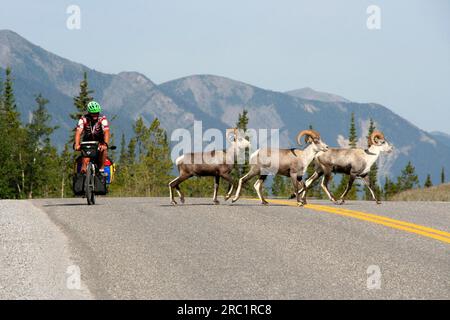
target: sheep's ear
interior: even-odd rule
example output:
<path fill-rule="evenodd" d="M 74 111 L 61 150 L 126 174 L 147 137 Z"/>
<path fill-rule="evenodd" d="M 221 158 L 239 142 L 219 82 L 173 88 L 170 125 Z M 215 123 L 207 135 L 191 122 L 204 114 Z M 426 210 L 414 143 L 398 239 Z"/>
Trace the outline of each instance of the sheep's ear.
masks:
<path fill-rule="evenodd" d="M 234 128 L 230 128 L 232 129 L 227 129 L 226 132 L 226 139 L 230 142 L 235 142 L 237 137 L 237 130 Z"/>

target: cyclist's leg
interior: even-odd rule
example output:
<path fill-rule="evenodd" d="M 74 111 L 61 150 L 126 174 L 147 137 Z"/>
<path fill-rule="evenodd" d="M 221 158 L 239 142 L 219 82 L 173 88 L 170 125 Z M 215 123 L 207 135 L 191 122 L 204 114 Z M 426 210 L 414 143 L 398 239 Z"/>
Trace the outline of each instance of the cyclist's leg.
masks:
<path fill-rule="evenodd" d="M 98 164 L 99 170 L 103 170 L 104 168 L 104 164 L 107 158 L 107 150 L 103 151 L 99 151 Z"/>
<path fill-rule="evenodd" d="M 87 157 L 83 157 L 82 160 L 82 164 L 80 172 L 82 173 L 86 173 L 87 165 L 89 164 L 90 160 L 91 159 Z"/>

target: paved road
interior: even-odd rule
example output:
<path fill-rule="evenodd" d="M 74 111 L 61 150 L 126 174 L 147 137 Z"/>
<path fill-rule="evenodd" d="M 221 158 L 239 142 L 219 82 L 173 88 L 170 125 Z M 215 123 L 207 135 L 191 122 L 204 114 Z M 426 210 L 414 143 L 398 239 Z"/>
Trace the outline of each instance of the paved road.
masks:
<path fill-rule="evenodd" d="M 273 204 L 264 208 L 254 201 L 242 200 L 235 204 L 210 205 L 210 199 L 187 199 L 187 205 L 170 207 L 166 198 L 99 198 L 96 206 L 86 206 L 84 199 L 32 200 L 35 210 L 48 217 L 60 234 L 61 239 L 70 250 L 47 261 L 65 273 L 65 264 L 72 263 L 79 265 L 83 282 L 87 289 L 82 298 L 205 299 L 424 299 L 450 299 L 450 243 L 407 231 L 348 216 L 313 209 Z M 450 203 L 385 203 L 380 206 L 367 202 L 351 202 L 342 208 L 367 212 L 450 232 Z M 381 289 L 368 289 L 368 277 L 370 288 L 380 282 Z M 317 205 L 335 206 L 327 202 L 313 202 Z"/>

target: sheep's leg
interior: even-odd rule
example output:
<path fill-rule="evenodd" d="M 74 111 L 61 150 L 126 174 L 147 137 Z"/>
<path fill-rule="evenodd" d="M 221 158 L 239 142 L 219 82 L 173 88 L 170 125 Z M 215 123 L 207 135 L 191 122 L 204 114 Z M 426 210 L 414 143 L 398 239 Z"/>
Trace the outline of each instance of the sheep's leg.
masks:
<path fill-rule="evenodd" d="M 227 193 L 224 198 L 225 202 L 226 201 L 231 197 L 234 186 L 233 181 L 230 175 L 228 174 L 222 174 L 221 177 L 229 183 L 229 185 Z"/>
<path fill-rule="evenodd" d="M 294 194 L 296 195 L 297 205 L 298 206 L 303 206 L 303 203 L 300 202 L 299 184 L 298 179 L 297 172 L 291 172 L 290 174 L 291 180 L 293 184 L 294 190 Z"/>
<path fill-rule="evenodd" d="M 298 187 L 299 191 L 297 193 L 298 197 L 298 201 L 299 201 L 303 204 L 301 205 L 305 205 L 307 204 L 306 197 L 301 196 L 304 194 L 306 194 L 305 191 L 301 192 L 300 190 L 306 190 L 305 183 L 300 176 L 297 180 L 298 182 Z"/>
<path fill-rule="evenodd" d="M 179 176 L 173 180 L 169 183 L 169 187 L 170 195 L 171 204 L 176 205 L 177 203 L 174 198 L 173 191 L 173 187 L 174 187 L 176 182 L 180 179 L 180 176 Z"/>
<path fill-rule="evenodd" d="M 304 204 L 308 203 L 306 201 L 306 198 L 307 192 L 312 185 L 323 175 L 323 172 L 317 172 L 317 171 L 310 177 L 309 177 L 300 190 L 299 193 L 301 193 L 301 200 Z"/>
<path fill-rule="evenodd" d="M 180 199 L 180 201 L 183 205 L 185 203 L 185 199 L 184 195 L 181 190 L 178 184 L 175 188 L 177 192 Z"/>
<path fill-rule="evenodd" d="M 377 204 L 381 204 L 381 200 L 380 202 L 376 197 L 375 193 L 371 187 L 370 186 L 369 176 L 367 176 L 363 178 L 362 179 L 365 185 L 369 190 L 371 194 L 373 199 Z"/>
<path fill-rule="evenodd" d="M 173 193 L 173 188 L 176 188 L 178 192 L 179 188 L 179 184 L 184 181 L 191 177 L 191 175 L 180 175 L 169 183 L 170 196 L 171 204 L 176 205 L 177 203 L 174 198 Z M 181 201 L 184 203 L 184 196 L 182 200 Z"/>
<path fill-rule="evenodd" d="M 351 189 L 354 181 L 356 178 L 355 176 L 351 175 L 350 176 L 349 181 L 345 190 L 341 196 L 340 199 L 340 205 L 345 204 L 345 198 Z"/>
<path fill-rule="evenodd" d="M 268 205 L 268 203 L 264 198 L 262 192 L 262 190 L 263 184 L 268 175 L 261 175 L 258 180 L 255 182 L 254 187 L 260 200 L 261 200 L 261 204 L 266 205 Z"/>
<path fill-rule="evenodd" d="M 331 174 L 325 174 L 322 180 L 321 186 L 322 188 L 325 192 L 330 200 L 330 201 L 335 202 L 336 202 L 336 200 L 331 194 L 328 188 L 328 184 L 331 178 Z"/>
<path fill-rule="evenodd" d="M 306 195 L 309 188 L 313 183 L 323 175 L 323 172 L 319 173 L 316 171 L 300 186 L 299 191 L 298 191 L 301 195 L 302 202 L 306 203 Z M 294 194 L 289 198 L 291 199 L 297 196 Z M 299 180 L 301 181 L 302 179 L 300 176 Z"/>
<path fill-rule="evenodd" d="M 258 174 L 258 172 L 252 168 L 248 173 L 239 179 L 239 182 L 237 190 L 235 195 L 233 199 L 232 198 L 232 203 L 236 202 L 239 198 L 241 193 L 242 187 L 242 185 L 252 178 Z"/>
<path fill-rule="evenodd" d="M 213 200 L 214 204 L 219 204 L 219 201 L 217 200 L 219 185 L 220 180 L 220 176 L 215 176 L 214 179 L 214 191 Z"/>

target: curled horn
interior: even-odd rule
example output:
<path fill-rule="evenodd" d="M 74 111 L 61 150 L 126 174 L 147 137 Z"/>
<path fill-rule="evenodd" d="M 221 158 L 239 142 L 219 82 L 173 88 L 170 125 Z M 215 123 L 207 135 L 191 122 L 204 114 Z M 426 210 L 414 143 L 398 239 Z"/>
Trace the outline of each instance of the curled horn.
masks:
<path fill-rule="evenodd" d="M 320 135 L 317 131 L 313 130 L 303 130 L 298 134 L 296 139 L 298 144 L 301 145 L 301 138 L 306 135 L 312 138 L 320 139 Z"/>
<path fill-rule="evenodd" d="M 373 145 L 377 145 L 377 141 L 375 140 L 384 140 L 385 138 L 384 134 L 382 132 L 378 131 L 375 131 L 370 135 L 369 140 L 369 146 Z"/>

